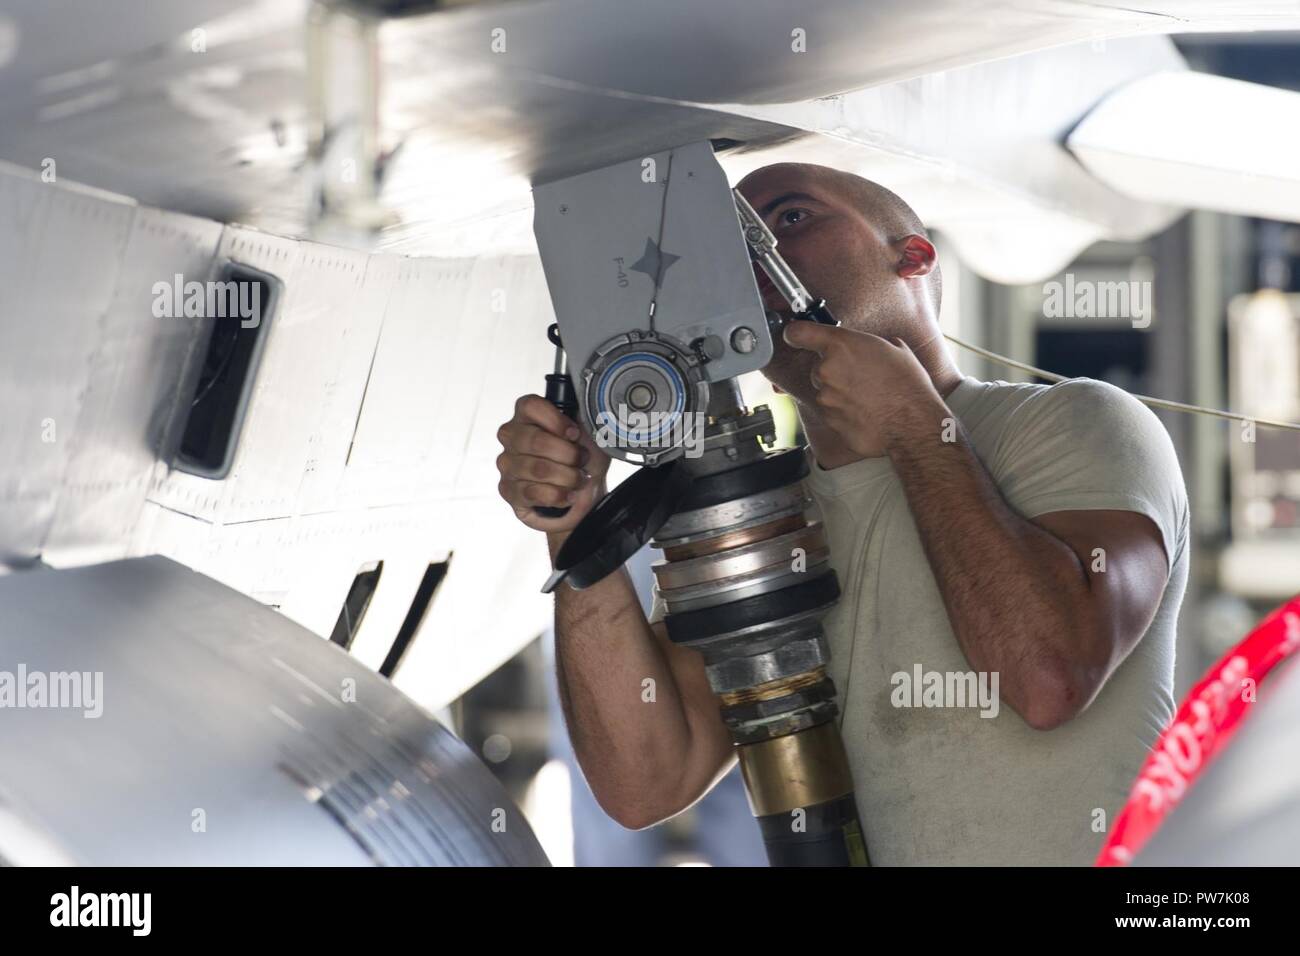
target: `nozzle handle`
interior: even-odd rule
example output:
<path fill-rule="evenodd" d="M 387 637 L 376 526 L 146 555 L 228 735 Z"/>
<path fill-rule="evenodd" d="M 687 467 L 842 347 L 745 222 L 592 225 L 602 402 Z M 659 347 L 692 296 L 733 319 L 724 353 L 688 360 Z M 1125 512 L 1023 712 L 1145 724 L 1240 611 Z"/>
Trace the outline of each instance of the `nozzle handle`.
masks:
<path fill-rule="evenodd" d="M 546 375 L 545 398 L 565 415 L 576 422 L 578 407 L 575 387 L 570 376 L 567 372 L 567 360 L 559 339 L 558 328 L 554 323 L 548 330 L 548 337 L 556 345 L 556 371 Z M 535 506 L 533 510 L 537 515 L 547 518 L 561 518 L 569 512 L 570 507 Z"/>

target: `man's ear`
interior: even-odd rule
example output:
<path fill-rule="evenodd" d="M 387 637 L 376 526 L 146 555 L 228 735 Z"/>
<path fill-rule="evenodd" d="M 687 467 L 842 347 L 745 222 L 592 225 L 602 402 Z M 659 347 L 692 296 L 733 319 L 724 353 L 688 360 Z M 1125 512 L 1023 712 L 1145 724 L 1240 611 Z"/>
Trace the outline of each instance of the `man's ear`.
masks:
<path fill-rule="evenodd" d="M 911 234 L 899 240 L 894 244 L 899 254 L 899 261 L 895 271 L 901 278 L 909 278 L 925 276 L 931 272 L 935 264 L 937 256 L 935 246 L 921 235 Z"/>

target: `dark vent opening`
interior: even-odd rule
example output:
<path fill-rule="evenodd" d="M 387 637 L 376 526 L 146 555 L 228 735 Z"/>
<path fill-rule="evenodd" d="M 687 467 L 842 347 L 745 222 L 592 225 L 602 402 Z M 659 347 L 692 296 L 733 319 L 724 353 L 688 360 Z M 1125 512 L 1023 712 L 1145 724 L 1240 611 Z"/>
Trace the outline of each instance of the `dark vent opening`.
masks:
<path fill-rule="evenodd" d="M 715 153 L 720 153 L 735 149 L 744 145 L 744 141 L 722 137 L 709 139 Z"/>
<path fill-rule="evenodd" d="M 383 568 L 383 561 L 364 564 L 356 575 L 344 602 L 330 638 L 331 641 L 349 651 L 377 587 Z"/>
<path fill-rule="evenodd" d="M 381 16 L 397 18 L 424 13 L 456 5 L 465 5 L 465 0 L 352 0 L 353 4 L 367 9 Z"/>
<path fill-rule="evenodd" d="M 442 562 L 430 564 L 426 571 L 413 599 L 411 607 L 386 658 L 381 667 L 379 673 L 390 680 L 399 666 L 410 644 L 426 616 L 437 589 L 447 572 L 451 557 L 449 554 L 448 559 Z"/>
<path fill-rule="evenodd" d="M 277 278 L 248 266 L 231 262 L 221 268 L 215 280 L 204 287 L 203 315 L 212 321 L 212 330 L 180 442 L 176 464 L 183 471 L 214 479 L 224 479 L 230 470 L 270 323 L 279 299 L 281 284 Z"/>

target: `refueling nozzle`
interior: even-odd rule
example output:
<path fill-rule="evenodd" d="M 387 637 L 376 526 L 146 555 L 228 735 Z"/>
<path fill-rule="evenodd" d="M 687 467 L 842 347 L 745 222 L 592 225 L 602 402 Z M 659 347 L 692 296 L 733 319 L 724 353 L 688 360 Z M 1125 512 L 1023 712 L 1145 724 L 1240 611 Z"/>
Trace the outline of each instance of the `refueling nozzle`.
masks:
<path fill-rule="evenodd" d="M 824 299 L 814 301 L 793 271 L 776 250 L 778 240 L 745 198 L 737 189 L 732 189 L 744 237 L 752 260 L 762 268 L 777 290 L 790 306 L 795 318 L 811 320 L 826 325 L 836 326 L 840 324 L 830 311 Z M 786 320 L 778 314 L 768 311 L 768 322 L 774 336 L 778 335 Z M 773 324 L 774 313 L 778 324 Z"/>

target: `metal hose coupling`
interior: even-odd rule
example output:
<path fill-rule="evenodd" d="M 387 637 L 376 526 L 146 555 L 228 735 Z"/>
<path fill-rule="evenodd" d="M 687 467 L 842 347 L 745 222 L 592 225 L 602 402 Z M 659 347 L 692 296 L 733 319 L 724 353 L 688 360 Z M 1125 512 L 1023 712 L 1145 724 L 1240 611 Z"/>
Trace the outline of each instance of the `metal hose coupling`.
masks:
<path fill-rule="evenodd" d="M 653 544 L 665 552 L 653 568 L 666 611 L 664 622 L 670 640 L 699 650 L 723 717 L 735 743 L 750 802 L 773 866 L 869 865 L 847 759 L 837 724 L 836 690 L 827 672 L 829 655 L 821 621 L 841 595 L 823 528 L 805 514 L 812 501 L 802 483 L 809 469 L 803 448 L 769 452 L 757 440 L 772 438 L 772 417 L 766 406 L 745 410 L 733 383 L 714 390 L 701 458 L 689 463 L 693 479 L 685 498 L 655 534 Z"/>

